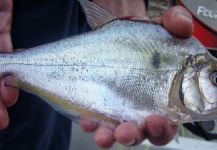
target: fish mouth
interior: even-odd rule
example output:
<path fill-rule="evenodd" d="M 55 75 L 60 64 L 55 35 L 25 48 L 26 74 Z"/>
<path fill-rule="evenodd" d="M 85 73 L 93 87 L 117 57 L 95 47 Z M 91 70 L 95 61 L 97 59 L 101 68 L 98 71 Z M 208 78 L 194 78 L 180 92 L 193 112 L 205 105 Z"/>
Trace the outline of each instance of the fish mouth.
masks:
<path fill-rule="evenodd" d="M 203 85 L 209 85 L 209 81 L 208 76 L 210 70 L 211 72 L 213 68 L 213 64 L 217 64 L 217 59 L 212 56 L 208 53 L 204 53 L 206 54 L 201 54 L 191 57 L 188 58 L 186 62 L 187 62 L 184 66 L 184 68 L 181 73 L 182 75 L 180 79 L 180 83 L 178 91 L 179 98 L 182 105 L 185 113 L 188 117 L 184 117 L 184 122 L 186 118 L 186 120 L 195 121 L 200 121 L 216 119 L 217 117 L 217 107 L 212 104 L 214 102 L 210 102 L 208 97 L 203 94 L 206 92 L 207 88 L 202 88 Z M 204 86 L 207 87 L 209 86 Z"/>
<path fill-rule="evenodd" d="M 190 122 L 193 121 L 207 121 L 212 120 L 217 118 L 217 108 L 211 109 L 213 110 L 202 110 L 198 108 L 197 111 L 196 111 L 192 109 L 187 107 L 184 102 L 184 94 L 180 89 L 179 94 L 180 100 L 183 106 L 184 110 L 184 115 L 182 115 L 181 120 L 182 123 L 186 123 L 190 121 Z"/>
<path fill-rule="evenodd" d="M 178 114 L 180 115 L 180 119 L 178 122 L 186 123 L 187 122 L 197 121 L 201 121 L 217 119 L 217 104 L 213 105 L 208 108 L 207 106 L 207 102 L 209 102 L 205 95 L 204 95 L 200 85 L 199 84 L 199 78 L 202 78 L 198 72 L 204 72 L 202 69 L 207 66 L 209 67 L 213 65 L 210 64 L 217 64 L 217 59 L 212 57 L 209 53 L 207 53 L 203 55 L 198 55 L 189 59 L 188 57 L 187 61 L 186 61 L 188 65 L 184 66 L 182 70 L 181 71 L 177 73 L 176 77 L 174 79 L 173 86 L 171 87 L 170 98 L 171 99 L 169 107 L 170 108 L 175 111 L 177 110 L 174 108 L 178 108 Z M 191 63 L 194 62 L 193 64 Z"/>

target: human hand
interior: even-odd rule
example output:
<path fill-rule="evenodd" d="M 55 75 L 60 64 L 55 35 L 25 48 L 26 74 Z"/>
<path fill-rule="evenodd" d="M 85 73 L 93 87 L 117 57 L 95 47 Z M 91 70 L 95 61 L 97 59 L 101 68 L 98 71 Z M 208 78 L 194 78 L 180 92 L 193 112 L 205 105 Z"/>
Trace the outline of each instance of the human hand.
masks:
<path fill-rule="evenodd" d="M 186 38 L 190 37 L 192 34 L 194 30 L 194 26 L 192 21 L 192 17 L 190 13 L 184 8 L 180 6 L 176 6 L 169 9 L 160 17 L 153 18 L 152 20 L 160 23 L 171 33 L 179 37 Z"/>
<path fill-rule="evenodd" d="M 12 52 L 12 44 L 10 34 L 11 23 L 12 17 L 12 0 L 0 0 L 0 52 Z M 1 77 L 0 82 L 0 130 L 6 128 L 9 122 L 9 119 L 8 114 L 6 108 L 12 105 L 16 102 L 18 95 L 18 90 L 13 88 L 7 87 L 4 86 L 4 82 L 7 77 L 5 76 L 3 77 Z"/>
<path fill-rule="evenodd" d="M 177 131 L 177 126 L 169 124 L 167 120 L 163 117 L 158 115 L 152 115 L 147 117 L 145 121 L 144 126 L 140 127 L 134 122 L 126 122 L 121 124 L 113 131 L 104 127 L 98 127 L 97 124 L 93 125 L 87 124 L 81 124 L 81 127 L 86 131 L 90 132 L 95 131 L 95 136 L 94 140 L 100 147 L 107 148 L 113 145 L 114 142 L 117 141 L 125 145 L 131 146 L 136 145 L 140 143 L 145 139 L 149 139 L 152 144 L 159 145 L 164 145 L 171 141 L 174 137 Z M 163 24 L 166 29 L 173 34 L 182 38 L 186 38 L 192 35 L 193 29 L 192 17 L 184 8 L 178 6 L 171 8 L 165 12 L 162 16 L 157 18 L 153 18 L 152 20 Z"/>
<path fill-rule="evenodd" d="M 119 1 L 115 0 L 93 0 L 94 3 L 100 6 L 110 12 L 111 12 L 117 16 L 121 18 L 128 16 L 142 16 L 146 15 L 146 10 L 144 0 L 117 0 Z"/>

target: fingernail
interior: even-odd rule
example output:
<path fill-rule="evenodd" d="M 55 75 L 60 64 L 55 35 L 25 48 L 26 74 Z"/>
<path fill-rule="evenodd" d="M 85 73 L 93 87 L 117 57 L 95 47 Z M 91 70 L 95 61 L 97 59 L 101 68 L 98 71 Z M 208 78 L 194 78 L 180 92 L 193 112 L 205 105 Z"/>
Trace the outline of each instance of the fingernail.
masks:
<path fill-rule="evenodd" d="M 192 19 L 185 15 L 186 14 L 179 14 L 181 13 L 177 14 L 177 18 L 178 16 L 180 20 L 181 18 L 183 21 L 190 22 L 192 23 Z"/>
<path fill-rule="evenodd" d="M 135 139 L 125 144 L 127 146 L 131 146 L 135 144 L 136 140 Z"/>
<path fill-rule="evenodd" d="M 192 28 L 191 35 L 194 31 L 194 25 L 191 17 L 190 19 L 188 15 L 187 17 L 185 14 L 179 14 L 178 16 L 181 21 L 181 18 L 184 23 L 184 21 L 187 22 L 192 25 Z"/>
<path fill-rule="evenodd" d="M 148 124 L 147 127 L 148 125 L 148 129 L 150 136 L 151 136 L 155 138 L 157 138 L 161 136 L 163 132 L 163 130 L 162 126 L 154 124 Z"/>

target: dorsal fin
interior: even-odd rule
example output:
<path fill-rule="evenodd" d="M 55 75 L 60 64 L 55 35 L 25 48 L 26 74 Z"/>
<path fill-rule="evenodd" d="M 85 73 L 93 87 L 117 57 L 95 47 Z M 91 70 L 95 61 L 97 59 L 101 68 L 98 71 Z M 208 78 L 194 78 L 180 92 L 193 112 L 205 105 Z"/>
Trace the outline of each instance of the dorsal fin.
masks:
<path fill-rule="evenodd" d="M 88 23 L 92 29 L 95 29 L 113 20 L 118 18 L 118 17 L 109 12 L 108 11 L 93 3 L 88 0 L 79 0 L 80 3 L 83 8 L 84 11 L 87 18 Z"/>

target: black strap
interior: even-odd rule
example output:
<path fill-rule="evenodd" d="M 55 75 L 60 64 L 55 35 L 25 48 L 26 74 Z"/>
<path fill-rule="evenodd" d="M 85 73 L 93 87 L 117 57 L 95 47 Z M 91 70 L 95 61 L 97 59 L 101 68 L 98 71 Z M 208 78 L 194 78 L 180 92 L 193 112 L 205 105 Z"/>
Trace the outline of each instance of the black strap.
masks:
<path fill-rule="evenodd" d="M 182 125 L 189 130 L 191 132 L 196 135 L 200 137 L 202 137 L 206 140 L 208 141 L 212 140 L 216 140 L 217 138 L 217 134 L 211 133 L 210 133 L 205 130 L 204 129 L 199 122 L 196 122 L 192 123 L 187 123 Z"/>

